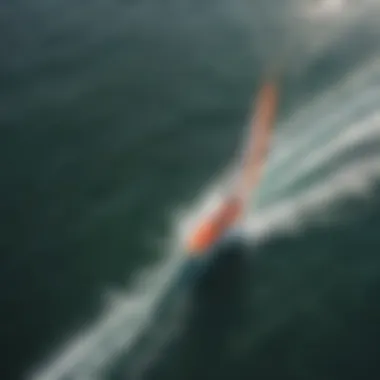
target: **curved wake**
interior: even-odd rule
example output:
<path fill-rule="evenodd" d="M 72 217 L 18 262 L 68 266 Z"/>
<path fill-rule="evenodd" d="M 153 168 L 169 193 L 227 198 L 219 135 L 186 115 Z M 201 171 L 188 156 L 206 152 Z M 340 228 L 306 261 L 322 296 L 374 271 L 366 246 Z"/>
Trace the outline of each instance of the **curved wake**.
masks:
<path fill-rule="evenodd" d="M 380 58 L 374 54 L 374 58 L 353 72 L 349 72 L 340 82 L 326 89 L 299 110 L 279 123 L 271 160 L 268 164 L 266 178 L 261 187 L 258 199 L 254 201 L 257 212 L 253 213 L 244 227 L 246 235 L 256 242 L 284 229 L 296 231 L 307 222 L 312 222 L 322 215 L 324 223 L 340 223 L 339 215 L 332 214 L 334 200 L 340 200 L 344 196 L 369 196 L 372 182 L 380 177 L 380 152 L 369 148 L 380 143 L 380 114 L 378 110 L 380 94 Z M 158 267 L 151 269 L 137 280 L 135 289 L 127 293 L 119 292 L 91 326 L 67 343 L 65 347 L 41 367 L 31 378 L 45 380 L 102 378 L 102 374 L 119 354 L 128 350 L 149 321 L 158 300 L 168 287 L 182 259 L 180 249 L 183 236 L 202 212 L 218 198 L 218 182 L 203 194 L 201 199 L 180 215 L 175 217 L 173 236 L 161 247 L 170 253 Z"/>

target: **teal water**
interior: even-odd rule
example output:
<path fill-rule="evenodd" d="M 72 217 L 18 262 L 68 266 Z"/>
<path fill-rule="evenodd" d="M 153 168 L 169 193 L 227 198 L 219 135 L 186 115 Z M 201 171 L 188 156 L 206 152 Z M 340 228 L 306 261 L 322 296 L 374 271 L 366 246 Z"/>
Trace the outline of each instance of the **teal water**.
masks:
<path fill-rule="evenodd" d="M 2 60 L 0 64 L 1 250 L 1 334 L 4 378 L 71 379 L 250 379 L 254 377 L 273 379 L 373 379 L 378 377 L 379 308 L 376 300 L 380 289 L 378 247 L 379 101 L 380 90 L 378 8 L 364 3 L 360 9 L 346 8 L 342 14 L 317 15 L 296 1 L 112 1 L 17 1 L 0 3 Z M 164 284 L 172 285 L 182 252 L 174 246 L 185 221 L 200 210 L 199 197 L 212 197 L 214 190 L 208 189 L 238 150 L 252 101 L 264 75 L 274 62 L 283 69 L 282 103 L 271 158 L 252 216 L 245 228 L 255 242 L 244 265 L 230 263 L 232 270 L 216 269 L 213 278 L 195 290 L 161 291 Z M 164 310 L 156 319 L 154 301 L 166 298 Z M 140 285 L 135 285 L 135 275 L 143 276 Z"/>

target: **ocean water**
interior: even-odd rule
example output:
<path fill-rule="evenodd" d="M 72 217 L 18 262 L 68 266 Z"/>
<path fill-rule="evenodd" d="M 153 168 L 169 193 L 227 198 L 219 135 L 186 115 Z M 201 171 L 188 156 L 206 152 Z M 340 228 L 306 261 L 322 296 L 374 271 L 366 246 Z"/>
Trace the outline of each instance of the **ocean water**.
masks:
<path fill-rule="evenodd" d="M 0 335 L 3 346 L 1 372 L 4 379 L 58 380 L 169 379 L 375 379 L 380 377 L 380 308 L 378 302 L 380 290 L 380 111 L 380 6 L 377 1 L 213 0 L 66 1 L 20 0 L 0 3 L 2 58 L 0 64 L 1 250 Z M 177 282 L 185 257 L 180 243 L 191 226 L 218 197 L 243 140 L 255 96 L 267 73 L 280 73 L 281 101 L 271 152 L 262 183 L 252 199 L 251 210 L 243 227 L 244 247 L 233 247 L 210 268 L 207 275 L 185 284 Z"/>

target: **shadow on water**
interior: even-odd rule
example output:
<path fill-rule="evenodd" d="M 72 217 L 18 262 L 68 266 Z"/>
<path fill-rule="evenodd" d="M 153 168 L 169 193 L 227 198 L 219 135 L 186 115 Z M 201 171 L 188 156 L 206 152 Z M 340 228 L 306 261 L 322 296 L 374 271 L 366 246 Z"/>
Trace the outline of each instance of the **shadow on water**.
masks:
<path fill-rule="evenodd" d="M 120 360 L 116 370 L 112 372 L 110 379 L 152 380 L 165 379 L 210 379 L 221 373 L 221 369 L 231 356 L 231 342 L 244 332 L 244 318 L 248 315 L 243 311 L 247 304 L 248 291 L 243 290 L 246 288 L 248 271 L 252 277 L 252 270 L 247 253 L 247 248 L 243 242 L 234 240 L 226 243 L 219 247 L 213 254 L 213 259 L 202 263 L 204 270 L 198 271 L 194 268 L 190 269 L 193 275 L 190 280 L 183 282 L 180 277 L 165 296 L 153 323 L 144 332 L 128 355 Z"/>
<path fill-rule="evenodd" d="M 256 256 L 241 246 L 223 246 L 208 264 L 205 271 L 188 282 L 174 281 L 151 325 L 146 328 L 133 349 L 117 362 L 109 379 L 147 380 L 234 379 L 246 380 L 254 378 L 295 380 L 370 379 L 379 378 L 380 307 L 377 299 L 380 291 L 378 243 L 378 227 L 380 223 L 380 200 L 375 196 L 368 204 L 342 201 L 338 209 L 345 222 L 333 228 L 317 224 L 294 236 L 279 235 L 257 248 Z M 360 205 L 361 213 L 355 209 Z"/>

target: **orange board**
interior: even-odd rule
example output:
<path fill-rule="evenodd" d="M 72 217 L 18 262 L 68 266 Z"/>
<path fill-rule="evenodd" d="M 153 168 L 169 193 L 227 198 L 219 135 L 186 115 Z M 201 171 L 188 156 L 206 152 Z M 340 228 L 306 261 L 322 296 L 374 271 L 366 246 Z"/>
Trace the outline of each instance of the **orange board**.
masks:
<path fill-rule="evenodd" d="M 271 82 L 264 85 L 261 90 L 257 100 L 254 114 L 250 124 L 250 131 L 247 144 L 244 154 L 242 166 L 239 173 L 234 190 L 224 200 L 216 211 L 201 221 L 200 225 L 193 231 L 188 240 L 186 248 L 190 255 L 198 255 L 202 254 L 212 247 L 229 229 L 233 228 L 243 215 L 250 197 L 253 191 L 257 186 L 260 180 L 268 154 L 277 107 L 278 93 L 276 85 Z"/>

